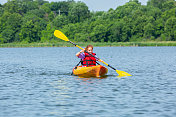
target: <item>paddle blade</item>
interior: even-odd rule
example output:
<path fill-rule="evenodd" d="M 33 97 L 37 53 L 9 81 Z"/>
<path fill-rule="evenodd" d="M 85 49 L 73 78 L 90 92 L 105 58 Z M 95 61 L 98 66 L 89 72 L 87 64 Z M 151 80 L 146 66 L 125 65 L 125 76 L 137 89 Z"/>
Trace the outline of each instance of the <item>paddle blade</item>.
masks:
<path fill-rule="evenodd" d="M 61 39 L 65 41 L 69 41 L 69 40 L 61 31 L 57 30 L 56 31 L 55 29 L 54 34 L 56 37 Z"/>
<path fill-rule="evenodd" d="M 132 76 L 132 75 L 123 71 L 117 70 L 116 71 L 119 75 L 121 77 Z"/>

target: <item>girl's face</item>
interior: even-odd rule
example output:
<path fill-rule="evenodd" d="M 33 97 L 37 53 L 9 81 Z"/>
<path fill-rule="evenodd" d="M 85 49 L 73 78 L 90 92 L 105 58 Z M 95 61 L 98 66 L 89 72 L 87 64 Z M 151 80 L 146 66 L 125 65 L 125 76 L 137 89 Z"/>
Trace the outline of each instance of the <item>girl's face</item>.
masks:
<path fill-rule="evenodd" d="M 88 52 L 92 54 L 93 52 L 93 48 L 91 47 L 90 46 L 87 50 Z"/>

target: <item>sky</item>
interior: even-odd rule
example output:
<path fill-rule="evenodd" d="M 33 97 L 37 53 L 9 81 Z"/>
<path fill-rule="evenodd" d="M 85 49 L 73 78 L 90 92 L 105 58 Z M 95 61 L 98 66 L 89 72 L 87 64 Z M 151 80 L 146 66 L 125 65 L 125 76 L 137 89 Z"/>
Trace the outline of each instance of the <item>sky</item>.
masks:
<path fill-rule="evenodd" d="M 88 7 L 90 11 L 107 11 L 111 8 L 115 9 L 119 6 L 121 6 L 125 4 L 125 3 L 129 1 L 130 0 L 73 0 L 76 1 L 83 1 Z M 138 1 L 142 3 L 142 5 L 146 5 L 148 0 L 140 0 Z M 67 1 L 65 0 L 47 0 L 46 1 L 52 2 L 63 1 Z M 7 0 L 0 0 L 0 4 L 3 4 L 7 2 Z"/>

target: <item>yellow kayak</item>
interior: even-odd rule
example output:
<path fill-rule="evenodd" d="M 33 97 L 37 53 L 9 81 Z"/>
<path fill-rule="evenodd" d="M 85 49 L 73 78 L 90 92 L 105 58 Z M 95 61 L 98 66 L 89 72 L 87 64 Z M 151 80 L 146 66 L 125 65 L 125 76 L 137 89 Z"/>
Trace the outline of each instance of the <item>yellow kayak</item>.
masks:
<path fill-rule="evenodd" d="M 101 65 L 96 65 L 98 66 L 86 67 L 79 66 L 75 68 L 73 68 L 73 74 L 81 77 L 100 77 L 105 75 L 108 71 L 109 70 L 105 67 Z"/>

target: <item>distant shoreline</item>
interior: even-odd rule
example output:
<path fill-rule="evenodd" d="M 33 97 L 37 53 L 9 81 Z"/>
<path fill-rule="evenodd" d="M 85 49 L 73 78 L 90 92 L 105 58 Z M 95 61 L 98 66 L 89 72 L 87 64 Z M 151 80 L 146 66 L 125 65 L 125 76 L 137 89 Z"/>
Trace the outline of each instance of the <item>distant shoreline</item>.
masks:
<path fill-rule="evenodd" d="M 176 46 L 176 41 L 157 41 L 159 42 L 153 41 L 149 41 L 151 42 L 112 42 L 114 43 L 106 42 L 74 42 L 78 45 L 84 47 L 90 44 L 94 46 L 95 47 L 136 47 L 153 46 Z M 62 42 L 52 43 L 46 42 L 48 43 L 12 43 L 0 44 L 0 48 L 12 48 L 29 47 L 74 47 L 73 45 L 67 42 Z"/>

